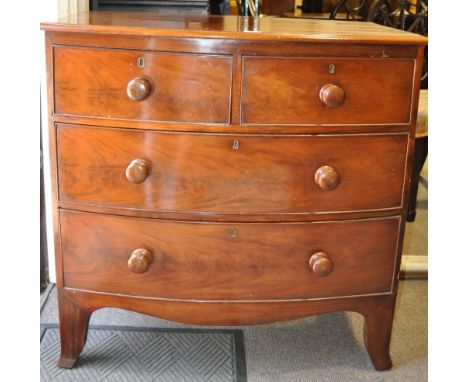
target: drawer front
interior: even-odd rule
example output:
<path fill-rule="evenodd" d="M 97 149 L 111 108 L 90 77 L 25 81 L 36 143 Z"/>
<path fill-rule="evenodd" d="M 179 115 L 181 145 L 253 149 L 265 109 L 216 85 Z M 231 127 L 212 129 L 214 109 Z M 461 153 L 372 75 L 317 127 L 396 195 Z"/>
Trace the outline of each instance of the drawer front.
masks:
<path fill-rule="evenodd" d="M 54 69 L 55 113 L 110 118 L 201 123 L 229 123 L 232 68 L 232 57 L 222 56 L 151 52 L 58 47 L 54 49 Z"/>
<path fill-rule="evenodd" d="M 246 124 L 376 124 L 409 123 L 412 97 L 412 86 L 414 70 L 414 60 L 396 59 L 334 59 L 284 58 L 260 58 L 246 57 L 244 61 L 244 66 L 242 101 L 242 121 Z"/>
<path fill-rule="evenodd" d="M 61 201 L 78 202 L 108 206 L 163 211 L 225 213 L 229 214 L 284 213 L 308 213 L 332 211 L 354 211 L 401 207 L 408 134 L 369 136 L 273 136 L 190 134 L 81 127 L 74 125 L 58 125 L 57 132 L 58 147 L 59 197 Z"/>
<path fill-rule="evenodd" d="M 391 292 L 400 218 L 312 223 L 267 223 L 257 224 L 193 223 L 112 216 L 62 210 L 60 214 L 65 287 L 121 294 L 176 299 L 225 300 L 252 300 L 305 299 Z"/>

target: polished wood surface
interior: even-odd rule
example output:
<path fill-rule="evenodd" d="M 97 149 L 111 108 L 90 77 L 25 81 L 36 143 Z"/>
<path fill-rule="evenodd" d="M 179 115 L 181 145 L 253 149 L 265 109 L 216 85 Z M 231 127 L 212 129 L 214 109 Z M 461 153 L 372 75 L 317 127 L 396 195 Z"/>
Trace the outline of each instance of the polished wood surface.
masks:
<path fill-rule="evenodd" d="M 260 17 L 256 23 L 253 17 L 246 18 L 239 16 L 207 16 L 173 15 L 169 16 L 148 13 L 104 12 L 84 12 L 54 21 L 41 23 L 41 28 L 48 31 L 55 31 L 89 33 L 112 35 L 124 35 L 191 38 L 195 37 L 210 38 L 226 38 L 240 40 L 274 40 L 297 41 L 313 41 L 317 42 L 330 41 L 339 43 L 346 42 L 400 44 L 424 44 L 428 41 L 425 37 L 372 23 L 350 23 L 345 21 L 325 20 L 286 19 L 275 17 Z"/>
<path fill-rule="evenodd" d="M 380 371 L 390 369 L 392 366 L 392 362 L 390 356 L 390 347 L 391 333 L 396 299 L 396 295 L 393 295 L 392 298 L 387 305 L 379 305 L 371 312 L 369 311 L 364 314 L 364 343 L 375 369 Z"/>
<path fill-rule="evenodd" d="M 89 310 L 85 309 L 70 298 L 60 289 L 58 289 L 59 311 L 59 321 L 61 345 L 61 353 L 58 362 L 58 366 L 64 368 L 72 368 L 76 362 L 79 355 L 86 342 L 88 327 L 91 314 Z"/>
<path fill-rule="evenodd" d="M 209 133 L 250 134 L 295 134 L 299 135 L 308 134 L 318 134 L 323 135 L 346 134 L 403 133 L 409 134 L 412 122 L 405 124 L 366 124 L 326 125 L 326 129 L 321 124 L 305 125 L 247 125 L 233 124 L 227 125 L 161 122 L 137 120 L 113 119 L 111 125 L 107 119 L 83 116 L 58 115 L 54 115 L 54 120 L 58 123 L 66 123 L 95 126 L 121 128 L 143 130 L 161 130 L 174 132 Z"/>
<path fill-rule="evenodd" d="M 391 367 L 391 362 L 388 350 L 390 342 L 395 300 L 395 294 L 369 296 L 348 298 L 324 299 L 310 301 L 260 302 L 208 302 L 160 300 L 120 296 L 63 288 L 62 299 L 68 298 L 88 316 L 97 309 L 105 307 L 117 307 L 152 315 L 156 312 L 160 318 L 198 325 L 251 325 L 290 320 L 320 314 L 344 310 L 357 312 L 364 316 L 364 326 L 366 347 L 374 367 L 378 370 L 384 370 Z M 76 321 L 71 314 L 66 324 L 74 327 L 73 331 L 68 329 L 61 338 L 63 344 L 67 344 L 70 354 L 74 354 L 76 360 L 81 350 L 81 343 L 70 338 L 74 334 L 81 335 L 87 327 L 82 320 Z M 340 354 L 338 349 L 335 354 Z"/>
<path fill-rule="evenodd" d="M 65 287 L 102 292 L 169 299 L 192 300 L 275 300 L 304 299 L 386 293 L 392 292 L 392 274 L 396 259 L 396 250 L 400 218 L 391 218 L 351 221 L 310 223 L 236 223 L 190 223 L 134 218 L 66 211 L 62 211 L 60 216 L 61 222 Z M 152 263 L 142 260 L 141 272 L 129 271 L 127 265 L 129 254 L 135 248 L 143 248 L 152 253 Z M 318 252 L 326 252 L 327 259 L 317 260 L 309 269 L 309 258 Z M 333 273 L 331 271 L 329 262 L 333 262 Z"/>
<path fill-rule="evenodd" d="M 59 125 L 57 132 L 60 200 L 111 206 L 161 211 L 209 212 L 237 214 L 274 213 L 306 213 L 394 208 L 401 206 L 407 142 L 407 134 L 379 136 L 353 135 L 327 137 L 323 136 L 226 135 L 167 133 L 86 127 L 74 125 Z M 150 170 L 143 171 L 139 180 L 149 171 L 149 175 L 138 185 L 128 179 L 128 164 L 135 156 L 144 159 Z M 233 141 L 239 141 L 237 150 L 232 149 Z"/>
<path fill-rule="evenodd" d="M 410 118 L 412 81 L 414 74 L 414 60 L 366 59 L 320 59 L 280 57 L 276 58 L 245 57 L 244 62 L 244 75 L 242 105 L 242 122 L 250 124 L 373 124 L 408 123 Z M 323 86 L 329 84 L 337 85 L 343 90 L 342 101 L 339 94 L 328 94 L 326 102 L 322 100 Z M 335 65 L 334 73 L 330 73 L 329 64 Z M 392 84 L 383 89 L 385 83 Z"/>
<path fill-rule="evenodd" d="M 99 47 L 107 49 L 113 48 L 122 49 L 150 50 L 164 52 L 179 52 L 203 54 L 230 54 L 257 55 L 299 57 L 310 56 L 321 57 L 338 57 L 343 58 L 348 57 L 361 58 L 365 57 L 374 58 L 416 58 L 420 45 L 416 44 L 397 45 L 386 42 L 361 42 L 357 44 L 331 39 L 312 43 L 300 40 L 282 40 L 277 37 L 268 39 L 242 41 L 225 38 L 204 38 L 200 37 L 186 38 L 179 38 L 159 36 L 147 36 L 127 34 L 121 35 L 86 33 L 73 33 L 57 30 L 47 32 L 56 45 L 71 45 L 83 47 Z M 323 53 L 326 48 L 326 56 Z"/>
<path fill-rule="evenodd" d="M 84 13 L 53 23 L 42 23 L 46 39 L 53 216 L 62 347 L 59 366 L 72 367 L 85 344 L 89 317 L 98 308 L 115 307 L 198 325 L 243 325 L 276 322 L 341 310 L 356 311 L 365 317 L 365 344 L 376 370 L 391 368 L 389 349 L 405 224 L 414 145 L 414 134 L 425 37 L 366 23 L 269 18 L 162 16 L 147 14 Z"/>
<path fill-rule="evenodd" d="M 134 51 L 58 47 L 54 49 L 55 113 L 60 114 L 85 115 L 98 117 L 205 123 L 229 123 L 231 82 L 232 58 L 223 56 L 185 54 L 181 53 L 173 54 L 162 52 Z M 138 66 L 142 58 L 144 63 L 143 67 Z M 95 75 L 99 67 L 99 76 Z"/>
<path fill-rule="evenodd" d="M 292 212 L 267 214 L 268 213 L 243 214 L 204 212 L 163 211 L 118 207 L 112 207 L 103 205 L 91 204 L 76 202 L 58 201 L 57 204 L 60 208 L 77 210 L 95 213 L 108 213 L 131 217 L 155 218 L 156 219 L 211 222 L 237 222 L 241 223 L 246 222 L 267 223 L 280 222 L 311 222 L 329 220 L 339 220 L 360 219 L 384 217 L 402 213 L 405 207 L 399 207 L 375 210 L 331 211 L 327 212 L 307 213 L 290 213 Z"/>

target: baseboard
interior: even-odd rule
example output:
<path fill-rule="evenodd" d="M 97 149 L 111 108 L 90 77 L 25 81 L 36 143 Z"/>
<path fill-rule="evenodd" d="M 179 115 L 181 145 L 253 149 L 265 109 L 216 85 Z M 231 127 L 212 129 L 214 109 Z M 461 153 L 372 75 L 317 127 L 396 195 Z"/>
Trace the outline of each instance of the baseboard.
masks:
<path fill-rule="evenodd" d="M 420 256 L 404 255 L 402 257 L 400 274 L 400 278 L 407 279 L 412 278 L 416 278 L 427 279 L 428 275 L 428 256 Z"/>

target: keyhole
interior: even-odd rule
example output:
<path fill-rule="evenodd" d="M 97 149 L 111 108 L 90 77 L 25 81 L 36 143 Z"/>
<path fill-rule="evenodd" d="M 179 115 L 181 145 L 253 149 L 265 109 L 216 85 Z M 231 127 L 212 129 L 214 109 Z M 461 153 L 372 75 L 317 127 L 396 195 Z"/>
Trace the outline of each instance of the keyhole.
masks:
<path fill-rule="evenodd" d="M 231 229 L 229 233 L 230 237 L 235 238 L 237 235 L 237 230 L 233 228 L 234 229 Z"/>
<path fill-rule="evenodd" d="M 335 72 L 335 65 L 333 64 L 329 64 L 329 72 L 330 74 L 334 74 Z"/>
<path fill-rule="evenodd" d="M 240 142 L 238 140 L 234 140 L 232 144 L 232 149 L 234 150 L 238 150 L 239 148 Z"/>
<path fill-rule="evenodd" d="M 142 57 L 138 58 L 137 63 L 138 67 L 143 68 L 145 64 L 144 59 L 145 58 L 140 58 Z"/>

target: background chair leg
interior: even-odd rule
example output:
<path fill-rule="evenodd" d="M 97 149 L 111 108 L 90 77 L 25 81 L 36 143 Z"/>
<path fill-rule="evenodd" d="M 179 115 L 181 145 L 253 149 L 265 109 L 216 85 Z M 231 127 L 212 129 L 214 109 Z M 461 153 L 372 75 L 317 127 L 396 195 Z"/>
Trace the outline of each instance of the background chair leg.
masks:
<path fill-rule="evenodd" d="M 428 151 L 428 137 L 423 137 L 419 138 L 416 138 L 414 154 L 414 158 L 411 181 L 410 188 L 409 201 L 406 222 L 411 222 L 415 221 L 416 213 L 417 195 L 419 182 L 420 173 L 423 167 L 427 157 Z"/>

